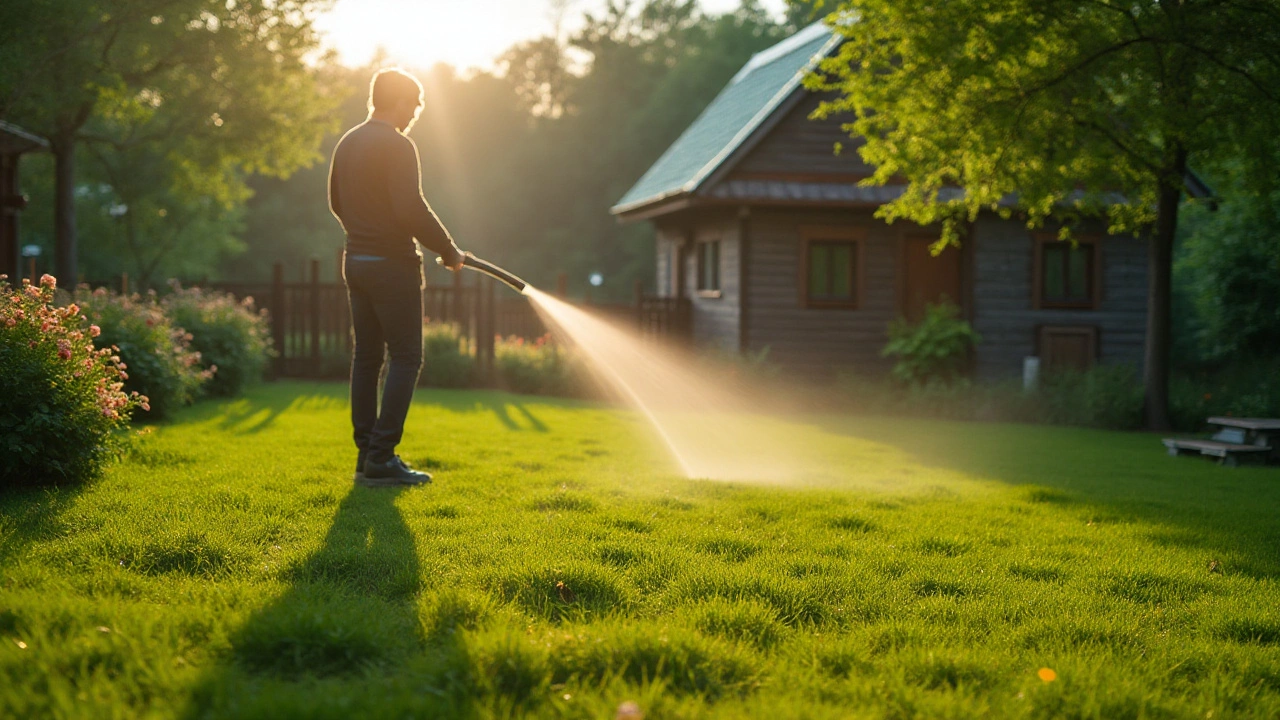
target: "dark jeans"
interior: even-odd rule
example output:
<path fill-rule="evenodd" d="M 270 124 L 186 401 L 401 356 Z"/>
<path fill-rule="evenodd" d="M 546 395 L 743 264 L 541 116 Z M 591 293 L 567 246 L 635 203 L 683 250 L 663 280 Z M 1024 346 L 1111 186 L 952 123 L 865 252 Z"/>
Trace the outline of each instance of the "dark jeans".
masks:
<path fill-rule="evenodd" d="M 351 405 L 355 444 L 370 462 L 385 462 L 391 459 L 402 437 L 404 425 L 422 363 L 422 268 L 420 262 L 411 263 L 395 260 L 356 260 L 345 258 L 344 271 L 354 332 L 354 347 L 351 374 Z M 384 362 L 384 352 L 389 358 L 380 412 L 377 397 L 378 382 Z"/>

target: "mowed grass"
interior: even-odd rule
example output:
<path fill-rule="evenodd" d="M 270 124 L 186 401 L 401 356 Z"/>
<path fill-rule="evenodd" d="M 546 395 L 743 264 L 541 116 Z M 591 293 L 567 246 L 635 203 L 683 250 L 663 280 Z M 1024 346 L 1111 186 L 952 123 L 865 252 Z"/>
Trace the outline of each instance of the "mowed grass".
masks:
<path fill-rule="evenodd" d="M 419 392 L 402 455 L 437 474 L 433 486 L 402 491 L 353 488 L 344 386 L 283 383 L 258 389 L 245 400 L 199 405 L 141 439 L 131 457 L 90 487 L 0 496 L 0 717 L 612 717 L 620 703 L 634 700 L 649 717 L 938 717 L 1207 718 L 1280 716 L 1280 471 L 1219 468 L 1197 460 L 1168 458 L 1153 436 L 1070 429 L 829 416 L 801 419 L 781 437 L 801 457 L 826 457 L 827 481 L 809 488 L 688 481 L 677 477 L 636 415 L 600 406 L 482 392 Z"/>

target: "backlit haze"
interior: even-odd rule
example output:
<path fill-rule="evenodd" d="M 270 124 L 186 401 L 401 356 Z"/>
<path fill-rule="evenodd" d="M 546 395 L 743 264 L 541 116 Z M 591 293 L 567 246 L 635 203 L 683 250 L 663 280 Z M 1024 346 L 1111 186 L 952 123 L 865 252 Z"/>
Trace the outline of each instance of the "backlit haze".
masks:
<path fill-rule="evenodd" d="M 495 59 L 514 44 L 555 32 L 557 15 L 562 14 L 563 31 L 573 31 L 584 12 L 601 10 L 604 0 L 582 0 L 560 3 L 549 0 L 388 0 L 337 0 L 332 10 L 318 18 L 316 24 L 326 38 L 326 44 L 337 51 L 341 62 L 350 66 L 360 66 L 370 61 L 381 46 L 392 63 L 415 68 L 427 68 L 439 63 L 447 63 L 459 69 L 492 67 Z M 731 11 L 740 5 L 739 0 L 702 0 L 705 11 L 716 13 Z M 764 0 L 762 5 L 779 15 L 785 7 L 785 0 Z M 563 13 L 557 13 L 556 4 L 564 7 Z"/>

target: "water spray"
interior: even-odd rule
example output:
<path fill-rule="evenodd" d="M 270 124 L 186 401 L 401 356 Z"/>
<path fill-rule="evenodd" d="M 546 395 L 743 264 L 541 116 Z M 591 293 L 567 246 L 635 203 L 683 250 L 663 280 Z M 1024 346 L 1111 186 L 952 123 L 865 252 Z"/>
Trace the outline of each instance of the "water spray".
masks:
<path fill-rule="evenodd" d="M 483 273 L 500 281 L 522 294 L 526 294 L 527 283 L 517 276 L 489 262 L 476 257 L 469 253 L 465 253 L 463 261 L 464 266 Z M 437 264 L 444 265 L 443 258 L 437 258 Z"/>

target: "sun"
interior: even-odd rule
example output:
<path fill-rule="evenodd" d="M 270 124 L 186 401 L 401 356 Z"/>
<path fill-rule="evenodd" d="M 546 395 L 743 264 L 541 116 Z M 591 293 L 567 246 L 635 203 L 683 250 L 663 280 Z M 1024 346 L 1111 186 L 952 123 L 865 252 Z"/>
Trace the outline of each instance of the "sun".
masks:
<path fill-rule="evenodd" d="M 367 63 L 380 48 L 390 62 L 413 68 L 428 68 L 440 62 L 461 69 L 491 67 L 503 51 L 519 41 L 551 31 L 554 22 L 546 3 L 527 0 L 494 0 L 482 3 L 471 0 L 338 0 L 331 11 L 317 18 L 316 27 L 324 35 L 326 44 L 337 51 L 343 63 L 354 66 Z"/>

